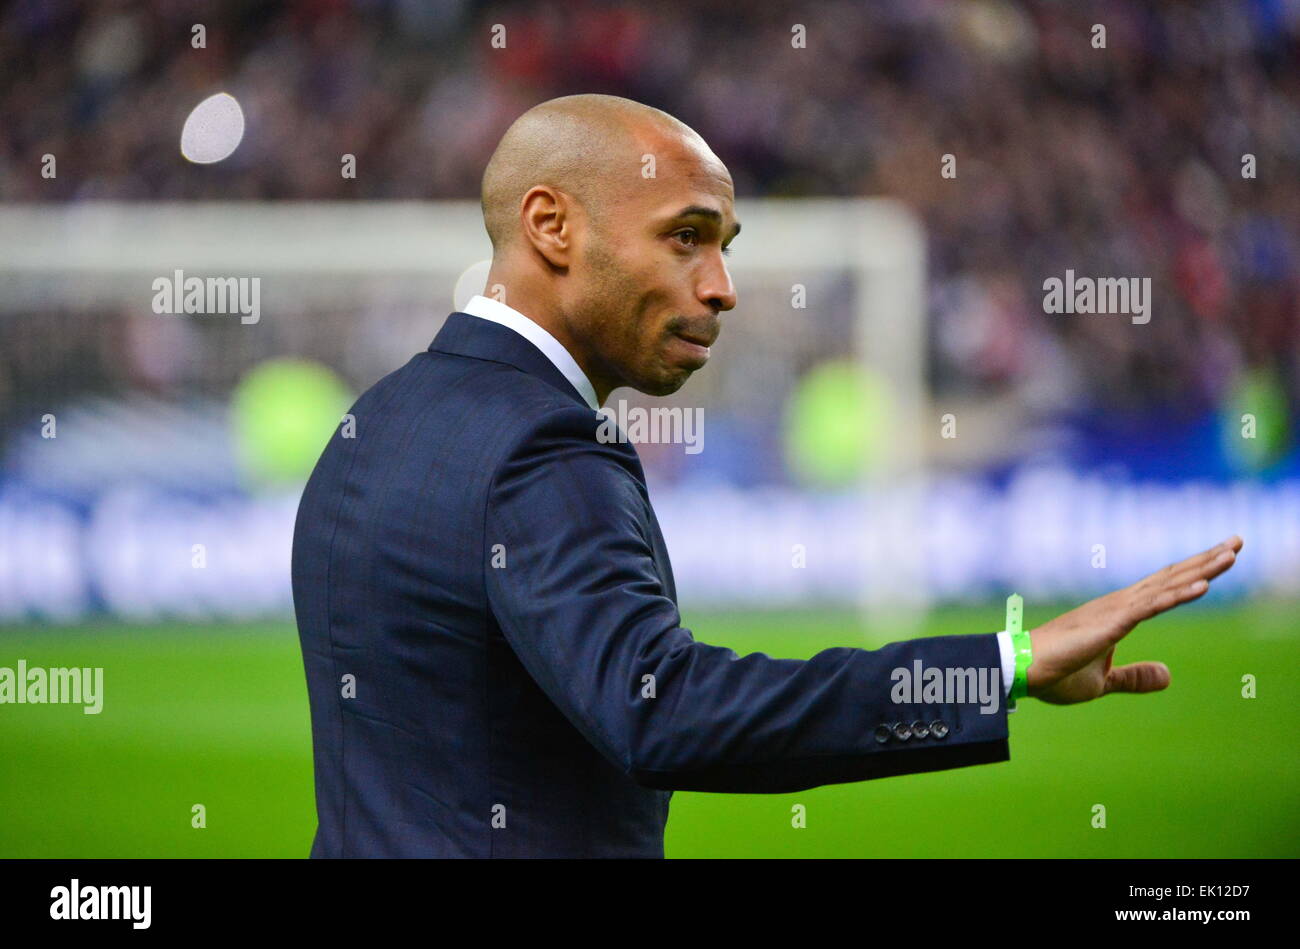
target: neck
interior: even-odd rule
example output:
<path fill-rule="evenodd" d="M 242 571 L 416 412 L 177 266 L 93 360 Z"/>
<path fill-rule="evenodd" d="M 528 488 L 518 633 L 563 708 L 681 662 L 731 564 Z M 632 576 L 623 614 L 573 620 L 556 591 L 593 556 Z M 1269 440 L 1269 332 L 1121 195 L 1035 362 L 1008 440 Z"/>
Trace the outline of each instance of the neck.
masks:
<path fill-rule="evenodd" d="M 591 383 L 599 406 L 604 406 L 610 394 L 618 385 L 595 368 L 595 361 L 589 350 L 570 330 L 568 322 L 553 295 L 527 280 L 508 276 L 494 264 L 487 278 L 485 295 L 511 307 L 547 331 L 564 347 Z M 528 301 L 520 305 L 517 301 Z"/>

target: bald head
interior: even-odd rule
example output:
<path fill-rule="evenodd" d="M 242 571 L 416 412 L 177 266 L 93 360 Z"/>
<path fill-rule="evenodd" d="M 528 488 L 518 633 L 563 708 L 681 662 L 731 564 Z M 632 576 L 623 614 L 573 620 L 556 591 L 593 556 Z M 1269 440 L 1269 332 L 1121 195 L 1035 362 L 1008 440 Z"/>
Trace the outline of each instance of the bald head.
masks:
<path fill-rule="evenodd" d="M 688 126 L 668 113 L 629 99 L 609 95 L 587 94 L 561 97 L 544 102 L 523 113 L 506 131 L 489 161 L 483 176 L 481 198 L 486 229 L 496 253 L 511 245 L 520 232 L 519 210 L 524 195 L 535 185 L 548 185 L 574 197 L 592 219 L 599 219 L 603 208 L 614 204 L 640 174 L 641 155 L 666 137 L 690 141 L 708 151 L 702 139 Z"/>
<path fill-rule="evenodd" d="M 624 98 L 595 94 L 568 96 L 547 101 L 522 114 L 505 132 L 484 173 L 482 191 L 483 218 L 494 249 L 484 291 L 545 329 L 577 362 L 602 403 L 613 388 L 624 384 L 655 395 L 676 391 L 705 361 L 720 330 L 718 314 L 735 306 L 735 291 L 723 259 L 740 226 L 734 215 L 734 186 L 728 170 L 698 134 L 668 113 Z"/>

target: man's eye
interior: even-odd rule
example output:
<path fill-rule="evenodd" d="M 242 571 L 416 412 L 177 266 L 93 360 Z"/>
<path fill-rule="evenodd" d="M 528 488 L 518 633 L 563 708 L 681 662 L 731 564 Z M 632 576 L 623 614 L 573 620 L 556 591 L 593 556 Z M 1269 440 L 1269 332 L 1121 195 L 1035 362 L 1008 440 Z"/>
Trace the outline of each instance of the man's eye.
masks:
<path fill-rule="evenodd" d="M 675 233 L 680 239 L 682 235 L 688 235 L 698 241 L 698 233 L 693 229 L 686 229 Z"/>

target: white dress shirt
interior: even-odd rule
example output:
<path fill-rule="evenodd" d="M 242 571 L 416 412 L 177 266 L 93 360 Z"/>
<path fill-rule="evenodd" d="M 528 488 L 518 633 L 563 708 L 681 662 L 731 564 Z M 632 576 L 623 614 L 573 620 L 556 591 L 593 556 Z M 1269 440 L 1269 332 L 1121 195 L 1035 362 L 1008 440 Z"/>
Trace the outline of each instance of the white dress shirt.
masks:
<path fill-rule="evenodd" d="M 584 398 L 593 410 L 598 411 L 600 407 L 592 384 L 568 351 L 550 333 L 528 317 L 504 303 L 482 295 L 474 295 L 461 311 L 505 326 L 518 333 L 537 347 L 553 364 Z M 1009 633 L 1000 630 L 997 635 L 1001 661 L 1004 698 L 1009 697 L 1015 669 L 1014 654 Z"/>

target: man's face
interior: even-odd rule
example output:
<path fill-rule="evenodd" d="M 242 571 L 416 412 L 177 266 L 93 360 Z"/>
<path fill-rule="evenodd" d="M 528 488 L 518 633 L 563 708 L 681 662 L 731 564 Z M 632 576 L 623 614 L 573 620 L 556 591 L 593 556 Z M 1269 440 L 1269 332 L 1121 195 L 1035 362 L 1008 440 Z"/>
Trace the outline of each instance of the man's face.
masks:
<path fill-rule="evenodd" d="M 734 217 L 734 192 L 729 172 L 703 144 L 659 138 L 643 151 L 656 156 L 656 177 L 615 183 L 610 198 L 594 216 L 589 216 L 579 262 L 571 274 L 577 277 L 567 310 L 572 325 L 586 345 L 592 365 L 609 388 L 625 385 L 655 396 L 676 392 L 693 372 L 703 366 L 720 331 L 719 312 L 734 308 L 737 297 L 724 261 L 724 249 L 740 229 Z"/>

